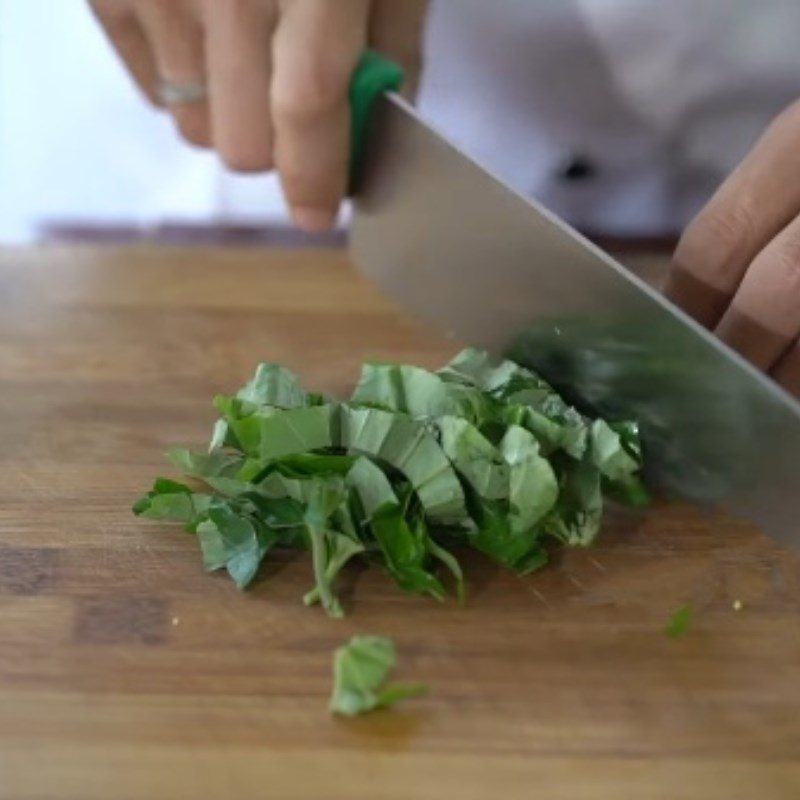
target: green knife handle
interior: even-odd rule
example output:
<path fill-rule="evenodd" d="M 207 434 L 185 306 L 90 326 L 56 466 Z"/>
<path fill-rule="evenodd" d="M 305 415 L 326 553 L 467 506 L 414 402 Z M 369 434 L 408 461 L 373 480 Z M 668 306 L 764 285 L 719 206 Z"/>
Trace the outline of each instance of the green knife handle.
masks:
<path fill-rule="evenodd" d="M 370 113 L 376 99 L 385 92 L 399 90 L 404 78 L 404 72 L 398 64 L 371 50 L 366 50 L 361 56 L 351 79 L 349 90 L 349 96 L 351 112 L 351 132 L 348 195 L 353 194 L 357 185 L 367 137 Z"/>

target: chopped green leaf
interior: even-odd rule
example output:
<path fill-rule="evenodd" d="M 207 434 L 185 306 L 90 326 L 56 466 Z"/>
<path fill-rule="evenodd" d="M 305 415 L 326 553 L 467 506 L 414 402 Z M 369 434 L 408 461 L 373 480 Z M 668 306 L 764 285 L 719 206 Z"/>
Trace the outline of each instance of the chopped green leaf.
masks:
<path fill-rule="evenodd" d="M 462 488 L 451 464 L 434 437 L 424 425 L 404 415 L 373 408 L 341 408 L 341 445 L 352 452 L 365 454 L 387 463 L 405 475 L 412 484 L 427 515 L 433 524 L 457 525 L 468 520 Z"/>
<path fill-rule="evenodd" d="M 189 476 L 201 478 L 214 477 L 234 477 L 241 467 L 244 460 L 241 455 L 222 451 L 216 451 L 210 454 L 194 453 L 186 449 L 176 448 L 167 453 L 168 459 L 179 469 Z"/>
<path fill-rule="evenodd" d="M 499 451 L 472 423 L 465 419 L 447 415 L 438 420 L 442 449 L 454 467 L 472 486 L 479 495 L 487 499 L 498 499 L 508 496 L 510 475 L 508 465 Z"/>
<path fill-rule="evenodd" d="M 209 566 L 209 562 L 223 566 L 218 562 L 224 557 L 224 564 L 229 574 L 239 588 L 244 588 L 252 581 L 265 554 L 277 541 L 277 534 L 270 528 L 234 511 L 226 502 L 216 501 L 208 509 L 209 522 L 214 526 L 216 535 L 212 534 L 210 525 L 205 527 L 201 537 L 205 560 L 206 556 L 206 547 L 205 536 L 214 540 L 207 543 L 210 550 L 206 563 L 210 570 L 218 567 Z"/>
<path fill-rule="evenodd" d="M 147 518 L 182 522 L 191 531 L 205 516 L 212 498 L 208 495 L 194 492 L 184 484 L 160 477 L 155 481 L 153 489 L 134 504 L 133 509 L 134 513 Z"/>
<path fill-rule="evenodd" d="M 300 407 L 307 404 L 307 396 L 296 375 L 289 370 L 276 364 L 262 363 L 258 367 L 254 376 L 235 396 L 239 399 L 257 405 L 264 405 L 287 409 Z"/>
<path fill-rule="evenodd" d="M 428 533 L 420 514 L 414 523 L 405 515 L 399 500 L 381 469 L 368 459 L 363 457 L 354 465 L 347 478 L 362 506 L 371 530 L 384 557 L 386 567 L 400 588 L 411 593 L 426 593 L 443 600 L 445 594 L 443 585 L 425 566 L 431 552 Z"/>
<path fill-rule="evenodd" d="M 339 505 L 344 501 L 344 490 L 342 484 L 315 480 L 309 482 L 311 489 L 304 515 L 304 519 L 311 546 L 313 571 L 316 584 L 313 597 L 318 599 L 327 613 L 332 617 L 341 617 L 344 613 L 340 603 L 333 590 L 333 582 L 336 575 L 347 560 L 363 548 L 357 548 L 358 543 L 354 542 L 344 535 L 331 530 L 329 521 Z"/>
<path fill-rule="evenodd" d="M 175 466 L 209 487 L 203 492 L 163 478 L 133 508 L 138 516 L 179 522 L 196 534 L 207 570 L 225 568 L 240 588 L 249 585 L 272 547 L 310 551 L 315 584 L 303 599 L 308 605 L 319 603 L 331 617 L 343 614 L 335 583 L 347 563 L 357 558 L 382 567 L 402 590 L 443 599 L 442 566 L 454 577 L 457 597 L 463 599 L 466 580 L 451 548 L 474 548 L 520 575 L 543 567 L 552 546 L 587 546 L 600 532 L 604 494 L 635 506 L 648 500 L 641 477 L 642 453 L 636 422 L 591 420 L 569 405 L 538 375 L 510 360 L 495 364 L 485 352 L 469 348 L 436 373 L 408 365 L 367 363 L 351 399 L 343 403 L 303 389 L 294 373 L 274 364 L 261 364 L 252 379 L 234 395 L 216 395 L 214 405 L 219 413 L 207 454 L 177 448 L 168 455 Z"/>
<path fill-rule="evenodd" d="M 500 450 L 509 468 L 509 485 L 507 495 L 510 507 L 509 516 L 512 530 L 519 533 L 532 529 L 553 507 L 558 497 L 558 488 L 556 477 L 550 464 L 540 453 L 537 440 L 529 431 L 517 426 L 509 426 L 500 446 Z"/>
<path fill-rule="evenodd" d="M 691 605 L 687 604 L 677 609 L 672 615 L 665 628 L 665 633 L 671 638 L 675 639 L 680 638 L 686 634 L 691 626 L 693 619 L 693 609 Z"/>
<path fill-rule="evenodd" d="M 390 639 L 376 636 L 356 636 L 335 651 L 333 667 L 333 690 L 330 702 L 330 711 L 347 716 L 355 716 L 375 709 L 388 707 L 402 700 L 420 696 L 428 691 L 423 684 L 386 684 L 387 677 L 396 664 L 396 654 L 394 645 Z"/>

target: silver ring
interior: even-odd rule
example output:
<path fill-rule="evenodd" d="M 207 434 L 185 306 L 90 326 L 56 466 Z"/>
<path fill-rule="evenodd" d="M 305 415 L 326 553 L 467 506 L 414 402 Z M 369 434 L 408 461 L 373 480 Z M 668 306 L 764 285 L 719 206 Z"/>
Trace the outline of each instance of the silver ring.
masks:
<path fill-rule="evenodd" d="M 164 79 L 160 79 L 157 88 L 157 94 L 160 100 L 166 106 L 183 105 L 194 103 L 204 100 L 207 95 L 207 89 L 205 85 L 201 83 L 192 83 L 179 85 Z"/>

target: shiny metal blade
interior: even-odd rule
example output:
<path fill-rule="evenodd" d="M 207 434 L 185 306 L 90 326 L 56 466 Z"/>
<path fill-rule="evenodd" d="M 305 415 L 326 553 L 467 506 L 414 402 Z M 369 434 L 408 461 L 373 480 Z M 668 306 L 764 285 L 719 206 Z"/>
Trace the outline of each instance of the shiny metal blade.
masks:
<path fill-rule="evenodd" d="M 389 94 L 377 110 L 354 212 L 351 236 L 352 255 L 358 267 L 412 313 L 465 342 L 507 354 L 539 372 L 577 404 L 616 419 L 629 418 L 640 421 L 650 478 L 668 492 L 696 501 L 717 503 L 756 522 L 765 532 L 800 547 L 800 404 L 630 273 L 542 207 L 509 189 L 426 125 L 401 98 Z"/>

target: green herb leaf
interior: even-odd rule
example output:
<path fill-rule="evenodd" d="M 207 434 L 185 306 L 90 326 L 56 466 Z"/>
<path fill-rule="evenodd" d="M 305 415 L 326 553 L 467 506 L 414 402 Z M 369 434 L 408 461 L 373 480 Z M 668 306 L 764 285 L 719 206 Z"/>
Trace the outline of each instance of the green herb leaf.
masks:
<path fill-rule="evenodd" d="M 469 535 L 471 545 L 504 566 L 520 574 L 526 574 L 544 565 L 547 561 L 547 555 L 542 543 L 542 530 L 532 529 L 521 531 L 513 531 L 507 501 L 485 501 L 475 495 L 471 499 L 470 506 L 477 529 Z"/>
<path fill-rule="evenodd" d="M 544 522 L 545 530 L 568 546 L 588 546 L 599 533 L 602 517 L 603 503 L 601 487 L 601 473 L 594 465 L 587 461 L 579 462 L 563 459 L 554 466 L 559 481 L 559 492 L 555 507 Z"/>
<path fill-rule="evenodd" d="M 244 460 L 241 455 L 222 451 L 217 451 L 209 454 L 195 453 L 187 449 L 177 448 L 167 452 L 168 459 L 179 469 L 190 476 L 204 479 L 208 477 L 234 477 L 241 467 Z"/>
<path fill-rule="evenodd" d="M 509 517 L 512 531 L 519 534 L 530 530 L 553 508 L 558 496 L 558 487 L 556 477 L 549 462 L 540 455 L 538 442 L 530 432 L 518 426 L 510 426 L 504 436 L 499 448 L 509 468 L 509 487 L 507 496 L 510 504 L 510 513 Z"/>
<path fill-rule="evenodd" d="M 371 408 L 353 408 L 343 407 L 341 415 L 341 445 L 352 452 L 366 454 L 390 465 L 406 476 L 414 488 L 428 518 L 433 524 L 458 525 L 469 521 L 462 488 L 450 462 L 434 437 L 424 425 L 402 414 Z"/>
<path fill-rule="evenodd" d="M 262 363 L 257 367 L 254 377 L 235 395 L 239 399 L 257 405 L 264 405 L 287 409 L 306 406 L 308 398 L 296 375 L 289 370 L 276 364 Z"/>
<path fill-rule="evenodd" d="M 311 546 L 313 570 L 316 585 L 315 592 L 325 611 L 332 617 L 342 617 L 344 613 L 340 603 L 333 590 L 333 580 L 341 567 L 353 554 L 351 545 L 339 541 L 342 536 L 329 529 L 328 522 L 334 511 L 341 503 L 344 496 L 342 486 L 320 481 L 308 481 L 311 489 L 304 515 L 304 519 Z"/>
<path fill-rule="evenodd" d="M 336 650 L 334 655 L 333 670 L 334 685 L 330 703 L 330 711 L 347 716 L 353 716 L 380 708 L 388 707 L 401 700 L 424 695 L 428 689 L 422 684 L 397 684 L 385 686 L 386 679 L 396 663 L 396 652 L 391 639 L 375 636 L 355 636 L 346 644 Z"/>
<path fill-rule="evenodd" d="M 206 568 L 212 570 L 225 566 L 229 574 L 239 588 L 245 588 L 255 576 L 261 561 L 269 548 L 275 544 L 278 538 L 276 533 L 270 528 L 236 512 L 229 504 L 216 500 L 208 509 L 208 521 L 201 524 L 198 528 L 198 537 L 201 543 Z"/>
<path fill-rule="evenodd" d="M 665 631 L 666 635 L 674 639 L 680 638 L 686 634 L 690 628 L 693 620 L 693 609 L 691 605 L 687 604 L 677 609 L 672 615 L 666 626 Z"/>
<path fill-rule="evenodd" d="M 441 583 L 425 566 L 431 551 L 430 538 L 423 520 L 419 517 L 413 521 L 409 521 L 397 496 L 383 472 L 369 459 L 361 457 L 348 474 L 347 481 L 360 501 L 371 530 L 383 556 L 386 567 L 400 588 L 411 593 L 426 593 L 443 600 L 446 592 Z"/>
<path fill-rule="evenodd" d="M 163 478 L 157 478 L 154 484 L 153 489 L 135 503 L 132 509 L 136 515 L 152 519 L 176 521 L 184 524 L 188 530 L 193 530 L 206 515 L 212 496 L 194 492 L 184 484 Z"/>
<path fill-rule="evenodd" d="M 456 469 L 472 486 L 479 495 L 487 499 L 498 499 L 508 496 L 510 475 L 508 465 L 496 447 L 471 423 L 465 419 L 452 416 L 443 416 L 438 421 L 442 450 Z"/>
<path fill-rule="evenodd" d="M 489 403 L 486 397 L 477 389 L 445 381 L 442 376 L 414 366 L 376 363 L 367 363 L 363 365 L 361 377 L 351 398 L 351 404 L 368 406 L 405 413 L 416 419 L 429 419 L 445 415 L 461 416 L 474 421 L 483 419 L 486 415 Z"/>
<path fill-rule="evenodd" d="M 234 395 L 218 395 L 213 401 L 221 416 L 213 428 L 208 454 L 179 449 L 170 452 L 170 460 L 186 474 L 204 480 L 210 491 L 196 492 L 184 484 L 162 479 L 133 508 L 138 516 L 178 521 L 196 532 L 207 569 L 225 568 L 241 588 L 251 583 L 264 556 L 275 546 L 311 551 L 315 585 L 304 597 L 306 604 L 320 603 L 332 617 L 343 614 L 334 586 L 343 567 L 357 556 L 385 568 L 401 589 L 442 599 L 446 591 L 437 573 L 443 565 L 454 577 L 459 598 L 463 599 L 465 583 L 461 567 L 450 548 L 472 547 L 520 574 L 545 565 L 548 545 L 587 546 L 600 531 L 604 493 L 634 506 L 648 499 L 640 475 L 642 452 L 636 423 L 591 420 L 572 407 L 535 373 L 509 360 L 495 364 L 485 352 L 469 348 L 437 373 L 409 365 L 366 363 L 350 402 L 339 403 L 321 394 L 305 392 L 294 373 L 274 364 L 260 364 L 253 378 Z"/>

